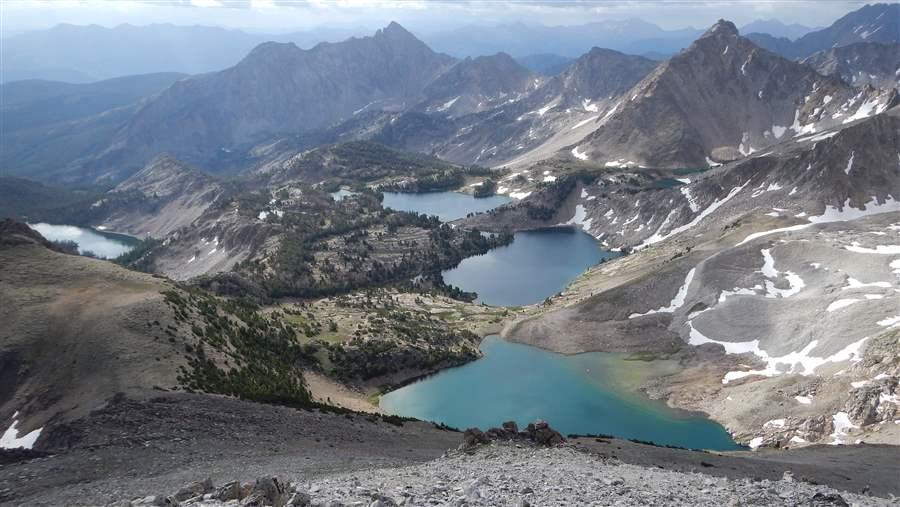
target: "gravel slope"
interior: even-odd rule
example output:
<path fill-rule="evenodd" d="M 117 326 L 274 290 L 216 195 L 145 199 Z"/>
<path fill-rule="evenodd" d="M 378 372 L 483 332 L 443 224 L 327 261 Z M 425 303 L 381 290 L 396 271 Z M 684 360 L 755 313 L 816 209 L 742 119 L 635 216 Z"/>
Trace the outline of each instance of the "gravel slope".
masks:
<path fill-rule="evenodd" d="M 292 480 L 284 495 L 269 495 L 270 498 L 294 498 L 288 505 L 366 505 L 373 506 L 414 505 L 516 505 L 675 505 L 698 506 L 847 505 L 873 506 L 892 505 L 890 500 L 840 492 L 827 487 L 796 480 L 789 473 L 777 480 L 764 480 L 714 478 L 700 473 L 685 473 L 625 464 L 580 451 L 568 445 L 551 448 L 543 448 L 509 442 L 489 444 L 465 451 L 455 451 L 427 463 L 391 469 L 375 469 L 336 474 L 313 480 L 305 480 L 301 477 L 284 477 L 276 483 Z M 197 495 L 182 505 L 237 506 L 239 500 L 221 501 Z"/>

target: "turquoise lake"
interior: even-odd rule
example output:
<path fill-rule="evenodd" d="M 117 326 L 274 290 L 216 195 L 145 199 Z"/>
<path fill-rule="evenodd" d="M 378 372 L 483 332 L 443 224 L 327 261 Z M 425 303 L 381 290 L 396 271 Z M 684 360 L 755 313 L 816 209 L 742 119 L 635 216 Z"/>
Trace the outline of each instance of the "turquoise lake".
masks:
<path fill-rule="evenodd" d="M 476 301 L 496 306 L 518 306 L 538 303 L 564 289 L 568 283 L 601 260 L 618 254 L 603 251 L 594 238 L 579 229 L 562 227 L 557 228 L 515 233 L 513 243 L 490 251 L 483 255 L 466 258 L 456 268 L 443 272 L 444 282 L 479 295 Z"/>
<path fill-rule="evenodd" d="M 110 259 L 117 257 L 131 250 L 138 240 L 130 236 L 112 233 L 81 227 L 69 225 L 58 225 L 43 223 L 36 223 L 28 225 L 50 241 L 72 241 L 77 244 L 79 253 L 91 252 L 99 258 Z"/>
<path fill-rule="evenodd" d="M 701 416 L 675 410 L 621 387 L 615 379 L 643 366 L 637 361 L 628 361 L 615 354 L 592 353 L 564 356 L 524 345 L 506 342 L 498 337 L 488 337 L 482 344 L 483 358 L 460 367 L 447 370 L 382 396 L 380 406 L 390 413 L 442 423 L 461 429 L 472 427 L 486 429 L 514 419 L 520 427 L 541 418 L 563 434 L 603 434 L 689 448 L 732 450 L 739 448 L 722 426 Z"/>

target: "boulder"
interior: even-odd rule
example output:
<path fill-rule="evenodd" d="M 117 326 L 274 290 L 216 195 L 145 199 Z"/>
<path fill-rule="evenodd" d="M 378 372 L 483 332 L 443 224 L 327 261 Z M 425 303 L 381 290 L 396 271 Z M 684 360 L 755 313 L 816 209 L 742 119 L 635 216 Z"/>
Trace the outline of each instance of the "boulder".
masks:
<path fill-rule="evenodd" d="M 514 421 L 507 421 L 503 423 L 502 424 L 502 428 L 508 432 L 515 434 L 517 434 L 519 430 L 518 429 L 517 423 Z"/>
<path fill-rule="evenodd" d="M 231 500 L 240 500 L 242 497 L 241 493 L 242 489 L 240 483 L 236 481 L 227 483 L 217 490 L 215 494 L 215 499 L 225 502 Z"/>
<path fill-rule="evenodd" d="M 553 429 L 544 420 L 539 420 L 534 423 L 528 425 L 525 431 L 529 439 L 540 445 L 547 446 L 553 446 L 565 442 L 564 438 L 560 433 Z"/>
<path fill-rule="evenodd" d="M 844 498 L 837 494 L 826 494 L 821 492 L 816 494 L 806 502 L 800 505 L 812 507 L 830 507 L 834 506 L 843 507 L 849 507 L 849 505 Z"/>
<path fill-rule="evenodd" d="M 162 507 L 177 506 L 178 502 L 172 498 L 158 495 L 152 495 L 132 501 L 131 505 L 135 507 Z"/>
<path fill-rule="evenodd" d="M 183 487 L 178 490 L 173 497 L 176 500 L 180 502 L 192 498 L 214 491 L 214 487 L 212 479 L 208 478 L 201 482 L 194 482 Z"/>
<path fill-rule="evenodd" d="M 306 507 L 312 505 L 312 501 L 311 496 L 307 493 L 298 491 L 293 493 L 291 497 L 288 501 L 286 505 L 290 507 Z"/>
<path fill-rule="evenodd" d="M 284 507 L 291 496 L 287 483 L 275 477 L 264 476 L 257 479 L 249 496 L 243 499 L 241 503 L 242 506 L 261 506 Z"/>
<path fill-rule="evenodd" d="M 878 418 L 878 414 L 877 409 L 879 404 L 880 390 L 877 386 L 870 386 L 852 390 L 848 399 L 845 405 L 845 409 L 851 421 L 861 426 L 866 426 L 877 422 Z"/>
<path fill-rule="evenodd" d="M 477 428 L 470 428 L 465 431 L 463 436 L 464 440 L 464 447 L 473 447 L 482 444 L 489 443 L 490 439 L 480 430 Z"/>
<path fill-rule="evenodd" d="M 508 432 L 502 428 L 495 427 L 488 429 L 485 433 L 485 437 L 490 440 L 504 440 L 512 438 L 517 436 L 516 434 Z"/>

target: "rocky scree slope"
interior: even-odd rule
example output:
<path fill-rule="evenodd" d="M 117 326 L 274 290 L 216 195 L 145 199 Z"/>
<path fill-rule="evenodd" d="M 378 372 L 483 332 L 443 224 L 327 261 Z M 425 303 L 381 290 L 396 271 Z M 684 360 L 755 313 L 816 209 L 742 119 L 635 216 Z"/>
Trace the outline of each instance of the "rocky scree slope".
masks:
<path fill-rule="evenodd" d="M 207 210 L 212 204 L 227 192 L 226 185 L 198 170 L 188 166 L 168 154 L 163 154 L 153 159 L 142 169 L 112 189 L 108 197 L 95 202 L 92 206 L 100 209 L 103 216 L 99 225 L 107 229 L 124 232 L 139 237 L 161 238 L 179 229 L 189 226 Z"/>
<path fill-rule="evenodd" d="M 603 460 L 567 446 L 549 448 L 505 442 L 498 442 L 466 450 L 453 451 L 433 461 L 396 469 L 378 469 L 336 474 L 319 479 L 290 481 L 269 476 L 262 477 L 251 483 L 229 482 L 217 488 L 208 480 L 186 484 L 170 497 L 156 496 L 121 501 L 113 505 L 129 506 L 150 505 L 163 501 L 189 506 L 271 505 L 276 506 L 326 505 L 364 505 L 377 506 L 408 505 L 565 505 L 615 502 L 624 505 L 851 505 L 890 505 L 890 500 L 844 492 L 795 480 L 790 473 L 775 481 L 731 480 L 711 477 L 698 473 L 676 472 L 624 464 L 614 460 Z"/>

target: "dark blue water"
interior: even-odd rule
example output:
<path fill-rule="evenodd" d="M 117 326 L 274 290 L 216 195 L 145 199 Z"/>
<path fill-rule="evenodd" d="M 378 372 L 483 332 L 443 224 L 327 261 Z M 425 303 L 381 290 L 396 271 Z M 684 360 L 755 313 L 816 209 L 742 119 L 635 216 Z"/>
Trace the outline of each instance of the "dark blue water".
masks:
<path fill-rule="evenodd" d="M 563 356 L 528 346 L 506 342 L 497 337 L 488 337 L 482 345 L 483 358 L 463 366 L 447 370 L 382 396 L 380 404 L 387 412 L 442 423 L 462 429 L 470 427 L 489 428 L 514 419 L 520 427 L 541 418 L 563 434 L 604 434 L 690 448 L 725 450 L 738 448 L 724 428 L 708 419 L 676 410 L 627 390 L 616 380 L 646 366 L 638 362 L 624 360 L 620 355 L 597 353 Z"/>
<path fill-rule="evenodd" d="M 97 230 L 69 225 L 56 225 L 44 223 L 37 223 L 28 225 L 38 232 L 48 240 L 53 241 L 72 241 L 77 244 L 79 253 L 91 252 L 100 258 L 111 259 L 130 251 L 137 242 L 136 238 L 120 234 L 109 233 Z"/>
<path fill-rule="evenodd" d="M 579 229 L 555 228 L 535 231 L 517 232 L 513 244 L 494 249 L 483 255 L 464 259 L 456 268 L 443 272 L 444 282 L 470 292 L 478 292 L 477 301 L 496 306 L 518 306 L 537 303 L 563 290 L 569 282 L 602 259 L 617 255 L 602 250 L 594 238 Z"/>
<path fill-rule="evenodd" d="M 423 193 L 418 194 L 386 192 L 384 194 L 383 207 L 401 211 L 413 211 L 429 215 L 437 215 L 441 221 L 446 222 L 466 217 L 469 213 L 484 212 L 510 202 L 511 198 L 499 195 L 483 198 L 476 198 L 471 195 L 457 192 L 445 192 Z"/>

